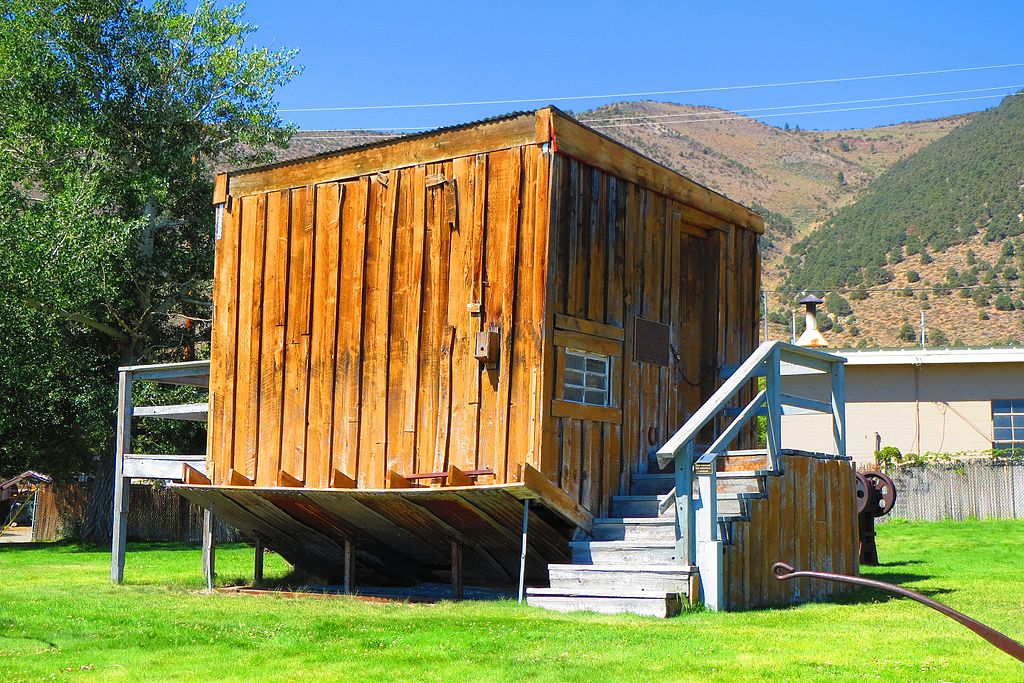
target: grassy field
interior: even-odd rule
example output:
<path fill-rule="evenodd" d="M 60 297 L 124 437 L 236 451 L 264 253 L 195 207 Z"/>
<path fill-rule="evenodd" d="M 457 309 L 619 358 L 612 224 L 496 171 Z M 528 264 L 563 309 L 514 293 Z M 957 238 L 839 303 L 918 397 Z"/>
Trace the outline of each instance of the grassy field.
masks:
<path fill-rule="evenodd" d="M 97 549 L 65 545 L 0 546 L 0 681 L 56 680 L 270 680 L 309 681 L 551 680 L 555 681 L 696 680 L 1024 681 L 1024 667 L 955 623 L 914 603 L 858 592 L 844 604 L 817 604 L 785 609 L 725 614 L 694 612 L 672 620 L 549 613 L 508 603 L 375 604 L 349 599 L 295 599 L 199 593 L 199 550 L 173 545 L 130 545 L 125 587 L 108 584 L 109 553 Z M 896 522 L 880 528 L 879 553 L 886 565 L 864 573 L 923 591 L 1019 639 L 1024 639 L 1024 522 L 986 522 L 912 524 Z M 251 570 L 252 550 L 241 545 L 220 548 L 217 563 L 221 582 L 242 582 Z M 268 558 L 267 576 L 283 576 L 287 566 L 276 557 Z"/>

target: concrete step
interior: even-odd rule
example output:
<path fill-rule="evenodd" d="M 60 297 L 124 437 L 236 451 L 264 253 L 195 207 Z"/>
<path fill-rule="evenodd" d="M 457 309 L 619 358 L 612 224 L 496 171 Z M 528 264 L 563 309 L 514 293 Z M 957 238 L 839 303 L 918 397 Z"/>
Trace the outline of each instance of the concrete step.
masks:
<path fill-rule="evenodd" d="M 625 518 L 599 518 L 594 520 L 593 539 L 597 541 L 612 540 L 643 541 L 658 540 L 674 540 L 675 534 L 675 520 L 670 517 L 629 517 Z"/>
<path fill-rule="evenodd" d="M 630 563 L 649 564 L 673 564 L 677 561 L 674 541 L 571 541 L 572 558 L 573 564 L 626 564 Z"/>
<path fill-rule="evenodd" d="M 552 589 L 531 589 L 527 593 L 527 605 L 563 612 L 585 611 L 606 614 L 630 613 L 645 616 L 664 618 L 678 615 L 682 611 L 683 599 L 678 593 L 650 594 L 637 594 L 623 593 L 607 595 L 591 594 L 570 594 L 560 593 Z"/>
<path fill-rule="evenodd" d="M 550 564 L 549 569 L 549 580 L 551 588 L 567 591 L 583 588 L 597 590 L 627 590 L 637 592 L 665 592 L 688 593 L 692 575 L 696 572 L 695 568 L 681 565 L 605 564 L 589 565 L 567 564 Z"/>
<path fill-rule="evenodd" d="M 612 496 L 610 513 L 612 517 L 646 517 L 655 518 L 659 516 L 659 504 L 661 496 L 655 495 L 632 495 L 628 496 Z M 663 516 L 674 516 L 674 511 L 670 508 Z"/>
<path fill-rule="evenodd" d="M 674 486 L 674 474 L 670 473 L 665 474 L 659 473 L 648 473 L 644 474 L 635 474 L 631 477 L 630 484 L 630 495 L 663 495 L 668 493 Z"/>

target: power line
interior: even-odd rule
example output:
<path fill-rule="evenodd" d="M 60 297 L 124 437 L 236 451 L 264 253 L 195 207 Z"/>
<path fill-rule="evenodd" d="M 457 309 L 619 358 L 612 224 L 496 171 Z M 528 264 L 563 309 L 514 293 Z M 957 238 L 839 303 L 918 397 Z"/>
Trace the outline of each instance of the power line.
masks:
<path fill-rule="evenodd" d="M 856 107 L 850 107 L 798 112 L 791 112 L 760 115 L 753 117 L 757 119 L 833 113 L 882 109 L 956 102 L 1014 96 L 1023 93 L 1003 93 L 999 94 L 959 98 L 951 98 L 935 100 Z M 676 121 L 637 122 L 616 124 L 602 125 L 591 124 L 591 127 L 603 129 L 642 126 L 663 125 L 675 123 L 692 123 L 712 121 L 723 121 L 753 118 L 747 116 L 722 116 L 699 119 L 687 119 Z"/>
<path fill-rule="evenodd" d="M 853 111 L 871 110 L 967 101 L 1015 96 L 1023 93 L 1008 92 L 979 96 L 896 103 L 869 106 L 800 111 L 749 116 L 731 116 L 732 112 L 725 112 L 719 116 L 709 116 L 702 118 L 684 118 L 677 120 L 640 121 L 603 125 L 595 122 L 603 119 L 589 119 L 581 121 L 595 128 L 619 128 L 641 126 L 666 125 L 676 123 L 695 123 L 713 121 L 725 121 L 743 119 L 755 119 L 812 115 Z M 330 139 L 334 138 L 391 137 L 406 132 L 431 130 L 431 127 L 395 127 L 373 129 L 374 132 L 357 134 L 348 132 L 332 133 L 328 130 L 306 131 L 314 133 L 327 133 L 324 135 L 304 135 L 305 139 L 316 138 Z M 871 101 L 882 101 L 890 98 L 879 98 Z M 792 105 L 795 107 L 816 105 Z M 1013 88 L 1024 86 L 1006 86 Z M 926 95 L 915 95 L 910 97 L 917 97 Z M 677 116 L 694 116 L 681 114 Z"/>
<path fill-rule="evenodd" d="M 728 110 L 729 113 L 741 113 L 761 111 L 770 111 L 786 109 L 795 109 L 803 107 L 817 107 L 876 102 L 925 97 L 934 97 L 999 90 L 1016 89 L 1024 88 L 1024 84 L 1018 84 L 983 88 L 885 97 L 838 101 L 808 104 L 750 108 Z M 688 117 L 707 116 L 703 113 L 685 114 L 676 113 L 674 114 L 645 114 L 632 116 L 600 117 L 579 119 L 580 123 L 611 122 L 623 120 L 650 120 L 680 117 L 681 116 Z"/>
<path fill-rule="evenodd" d="M 571 101 L 702 93 L 784 87 L 909 77 L 1023 67 L 1024 63 L 1006 64 L 952 68 L 922 71 L 795 81 L 783 82 L 654 91 L 554 97 L 428 103 L 323 107 L 287 108 L 278 111 L 290 113 L 405 109 L 514 104 L 541 102 Z"/>

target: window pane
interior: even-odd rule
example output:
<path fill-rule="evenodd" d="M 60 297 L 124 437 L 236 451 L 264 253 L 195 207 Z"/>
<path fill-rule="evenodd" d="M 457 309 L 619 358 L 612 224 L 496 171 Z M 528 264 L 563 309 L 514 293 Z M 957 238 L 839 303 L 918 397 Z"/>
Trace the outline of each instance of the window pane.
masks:
<path fill-rule="evenodd" d="M 1016 414 L 1012 416 L 1012 425 L 1016 430 L 1020 430 L 1024 429 L 1024 415 L 1018 415 Z"/>
<path fill-rule="evenodd" d="M 583 386 L 584 382 L 584 373 L 580 371 L 567 369 L 565 373 L 565 379 L 564 379 L 566 386 L 572 385 L 575 386 Z"/>
<path fill-rule="evenodd" d="M 603 391 L 587 390 L 586 393 L 585 403 L 602 406 L 606 405 L 606 392 Z"/>
<path fill-rule="evenodd" d="M 992 410 L 993 414 L 1001 413 L 1005 414 L 1011 412 L 1011 407 L 1012 401 L 1008 400 L 992 400 Z"/>
<path fill-rule="evenodd" d="M 1013 439 L 1012 429 L 1008 428 L 996 428 L 994 431 L 995 440 L 1000 441 L 1009 441 Z"/>
<path fill-rule="evenodd" d="M 604 374 L 606 371 L 606 363 L 604 360 L 592 358 L 587 358 L 586 362 L 588 372 L 595 372 Z"/>
<path fill-rule="evenodd" d="M 587 388 L 598 389 L 602 390 L 606 389 L 606 379 L 603 375 L 597 374 L 588 374 L 586 378 L 586 384 Z M 1020 418 L 1024 421 L 1024 415 Z"/>
<path fill-rule="evenodd" d="M 1011 417 L 1008 415 L 995 415 L 993 418 L 993 423 L 995 427 L 1008 427 L 1012 426 Z"/>
<path fill-rule="evenodd" d="M 565 355 L 566 368 L 571 369 L 580 370 L 584 369 L 585 360 L 583 356 L 571 351 L 567 351 Z"/>
<path fill-rule="evenodd" d="M 563 396 L 564 400 L 579 403 L 583 401 L 583 390 L 576 387 L 565 386 Z"/>

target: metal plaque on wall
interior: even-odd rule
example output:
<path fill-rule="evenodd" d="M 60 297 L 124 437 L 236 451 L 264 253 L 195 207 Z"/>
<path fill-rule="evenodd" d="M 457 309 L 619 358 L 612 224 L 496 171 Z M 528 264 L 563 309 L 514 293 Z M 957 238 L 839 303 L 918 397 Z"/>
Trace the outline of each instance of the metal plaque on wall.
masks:
<path fill-rule="evenodd" d="M 634 331 L 634 357 L 637 362 L 647 363 L 665 366 L 670 366 L 670 329 L 669 325 L 636 316 Z"/>

